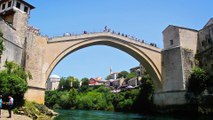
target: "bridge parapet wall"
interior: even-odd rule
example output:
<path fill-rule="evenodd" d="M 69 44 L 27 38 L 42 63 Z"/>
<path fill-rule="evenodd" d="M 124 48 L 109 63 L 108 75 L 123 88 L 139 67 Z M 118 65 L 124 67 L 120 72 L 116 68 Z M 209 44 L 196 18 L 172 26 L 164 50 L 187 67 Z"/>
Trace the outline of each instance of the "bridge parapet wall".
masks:
<path fill-rule="evenodd" d="M 127 37 L 120 35 L 115 34 L 110 32 L 95 32 L 97 33 L 92 33 L 84 34 L 76 35 L 64 36 L 60 36 L 49 38 L 48 41 L 49 43 L 54 42 L 61 42 L 70 41 L 81 40 L 85 39 L 86 40 L 90 40 L 94 38 L 101 37 L 110 37 L 125 41 L 129 43 L 130 43 L 140 46 L 148 48 L 152 48 L 150 49 L 158 51 L 160 52 L 162 50 L 159 48 L 144 42 L 137 40 Z"/>

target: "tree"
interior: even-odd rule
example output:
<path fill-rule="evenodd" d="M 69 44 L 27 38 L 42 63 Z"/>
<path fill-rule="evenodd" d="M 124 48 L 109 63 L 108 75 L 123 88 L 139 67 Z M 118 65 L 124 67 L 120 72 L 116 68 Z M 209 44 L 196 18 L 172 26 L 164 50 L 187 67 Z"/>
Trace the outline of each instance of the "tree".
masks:
<path fill-rule="evenodd" d="M 194 67 L 186 85 L 187 87 L 186 99 L 191 103 L 198 104 L 200 101 L 202 95 L 205 89 L 207 89 L 207 84 L 206 84 L 209 78 L 209 77 L 206 72 L 202 69 L 198 67 Z"/>
<path fill-rule="evenodd" d="M 203 92 L 206 88 L 207 84 L 206 86 L 206 82 L 207 82 L 209 77 L 208 76 L 204 70 L 198 67 L 194 67 L 196 68 L 193 68 L 192 72 L 188 80 L 187 87 L 187 92 L 194 94 L 196 96 L 197 96 L 203 93 Z"/>
<path fill-rule="evenodd" d="M 60 79 L 59 86 L 59 90 L 64 90 L 64 87 L 66 83 L 66 79 L 67 78 L 63 77 Z"/>
<path fill-rule="evenodd" d="M 5 68 L 4 70 L 0 71 L 0 94 L 4 95 L 2 96 L 6 96 L 10 95 L 13 96 L 16 100 L 18 102 L 14 102 L 17 104 L 21 104 L 23 101 L 24 94 L 27 90 L 28 88 L 27 83 L 27 79 L 31 79 L 32 77 L 30 73 L 25 71 L 24 68 L 17 64 L 13 62 L 10 62 L 6 61 L 4 66 Z"/>
<path fill-rule="evenodd" d="M 145 112 L 149 112 L 151 110 L 153 103 L 154 86 L 154 84 L 149 74 L 145 72 L 144 71 L 141 82 L 142 84 L 140 86 L 140 91 L 138 97 L 137 97 L 135 102 L 134 105 L 134 110 L 139 111 Z"/>
<path fill-rule="evenodd" d="M 126 78 L 127 78 L 127 77 L 129 73 L 126 71 L 122 71 L 118 74 L 118 78 L 123 78 L 121 77 Z"/>
<path fill-rule="evenodd" d="M 62 77 L 59 83 L 59 90 L 70 90 L 72 88 L 78 88 L 79 86 L 79 80 L 78 79 L 71 76 L 70 76 L 66 78 L 64 77 Z"/>
<path fill-rule="evenodd" d="M 80 83 L 78 79 L 75 79 L 72 83 L 72 88 L 79 88 Z"/>
<path fill-rule="evenodd" d="M 81 79 L 82 83 L 82 86 L 88 86 L 89 84 L 89 79 L 87 78 L 83 78 Z"/>
<path fill-rule="evenodd" d="M 133 78 L 137 77 L 136 72 L 132 72 L 128 74 L 127 77 L 128 80 L 132 78 Z"/>

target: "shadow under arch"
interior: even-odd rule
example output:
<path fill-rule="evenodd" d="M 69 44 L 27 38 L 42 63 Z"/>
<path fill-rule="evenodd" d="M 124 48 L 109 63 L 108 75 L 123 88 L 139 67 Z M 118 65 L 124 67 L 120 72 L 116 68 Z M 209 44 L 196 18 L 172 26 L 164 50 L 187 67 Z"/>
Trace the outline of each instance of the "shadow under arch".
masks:
<path fill-rule="evenodd" d="M 158 91 L 162 91 L 162 77 L 159 70 L 158 71 L 157 67 L 151 59 L 142 51 L 134 46 L 130 44 L 125 41 L 118 39 L 106 36 L 101 36 L 103 37 L 99 37 L 93 38 L 89 40 L 85 40 L 77 43 L 63 50 L 52 62 L 46 72 L 46 81 L 50 74 L 56 66 L 63 58 L 72 53 L 83 48 L 96 45 L 104 45 L 108 46 L 113 47 L 127 53 L 134 58 L 145 67 L 146 70 L 150 75 L 154 81 L 155 88 L 156 93 Z M 48 43 L 51 44 L 53 43 Z"/>

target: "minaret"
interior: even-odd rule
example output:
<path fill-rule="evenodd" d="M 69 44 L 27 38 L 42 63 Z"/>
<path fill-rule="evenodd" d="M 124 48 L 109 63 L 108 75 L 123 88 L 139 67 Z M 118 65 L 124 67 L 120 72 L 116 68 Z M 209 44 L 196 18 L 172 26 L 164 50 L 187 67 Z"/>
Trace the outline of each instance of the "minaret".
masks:
<path fill-rule="evenodd" d="M 112 66 L 110 66 L 110 74 L 112 74 Z"/>

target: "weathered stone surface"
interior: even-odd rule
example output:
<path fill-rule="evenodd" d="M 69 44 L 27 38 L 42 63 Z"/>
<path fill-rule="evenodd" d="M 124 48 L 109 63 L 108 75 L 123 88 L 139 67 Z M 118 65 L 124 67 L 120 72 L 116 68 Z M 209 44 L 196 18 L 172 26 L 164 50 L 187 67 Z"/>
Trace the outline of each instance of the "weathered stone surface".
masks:
<path fill-rule="evenodd" d="M 181 105 L 186 103 L 185 97 L 185 93 L 187 92 L 184 91 L 166 91 L 168 92 L 163 92 L 155 93 L 154 96 L 154 103 L 157 105 L 161 106 L 174 105 Z"/>

